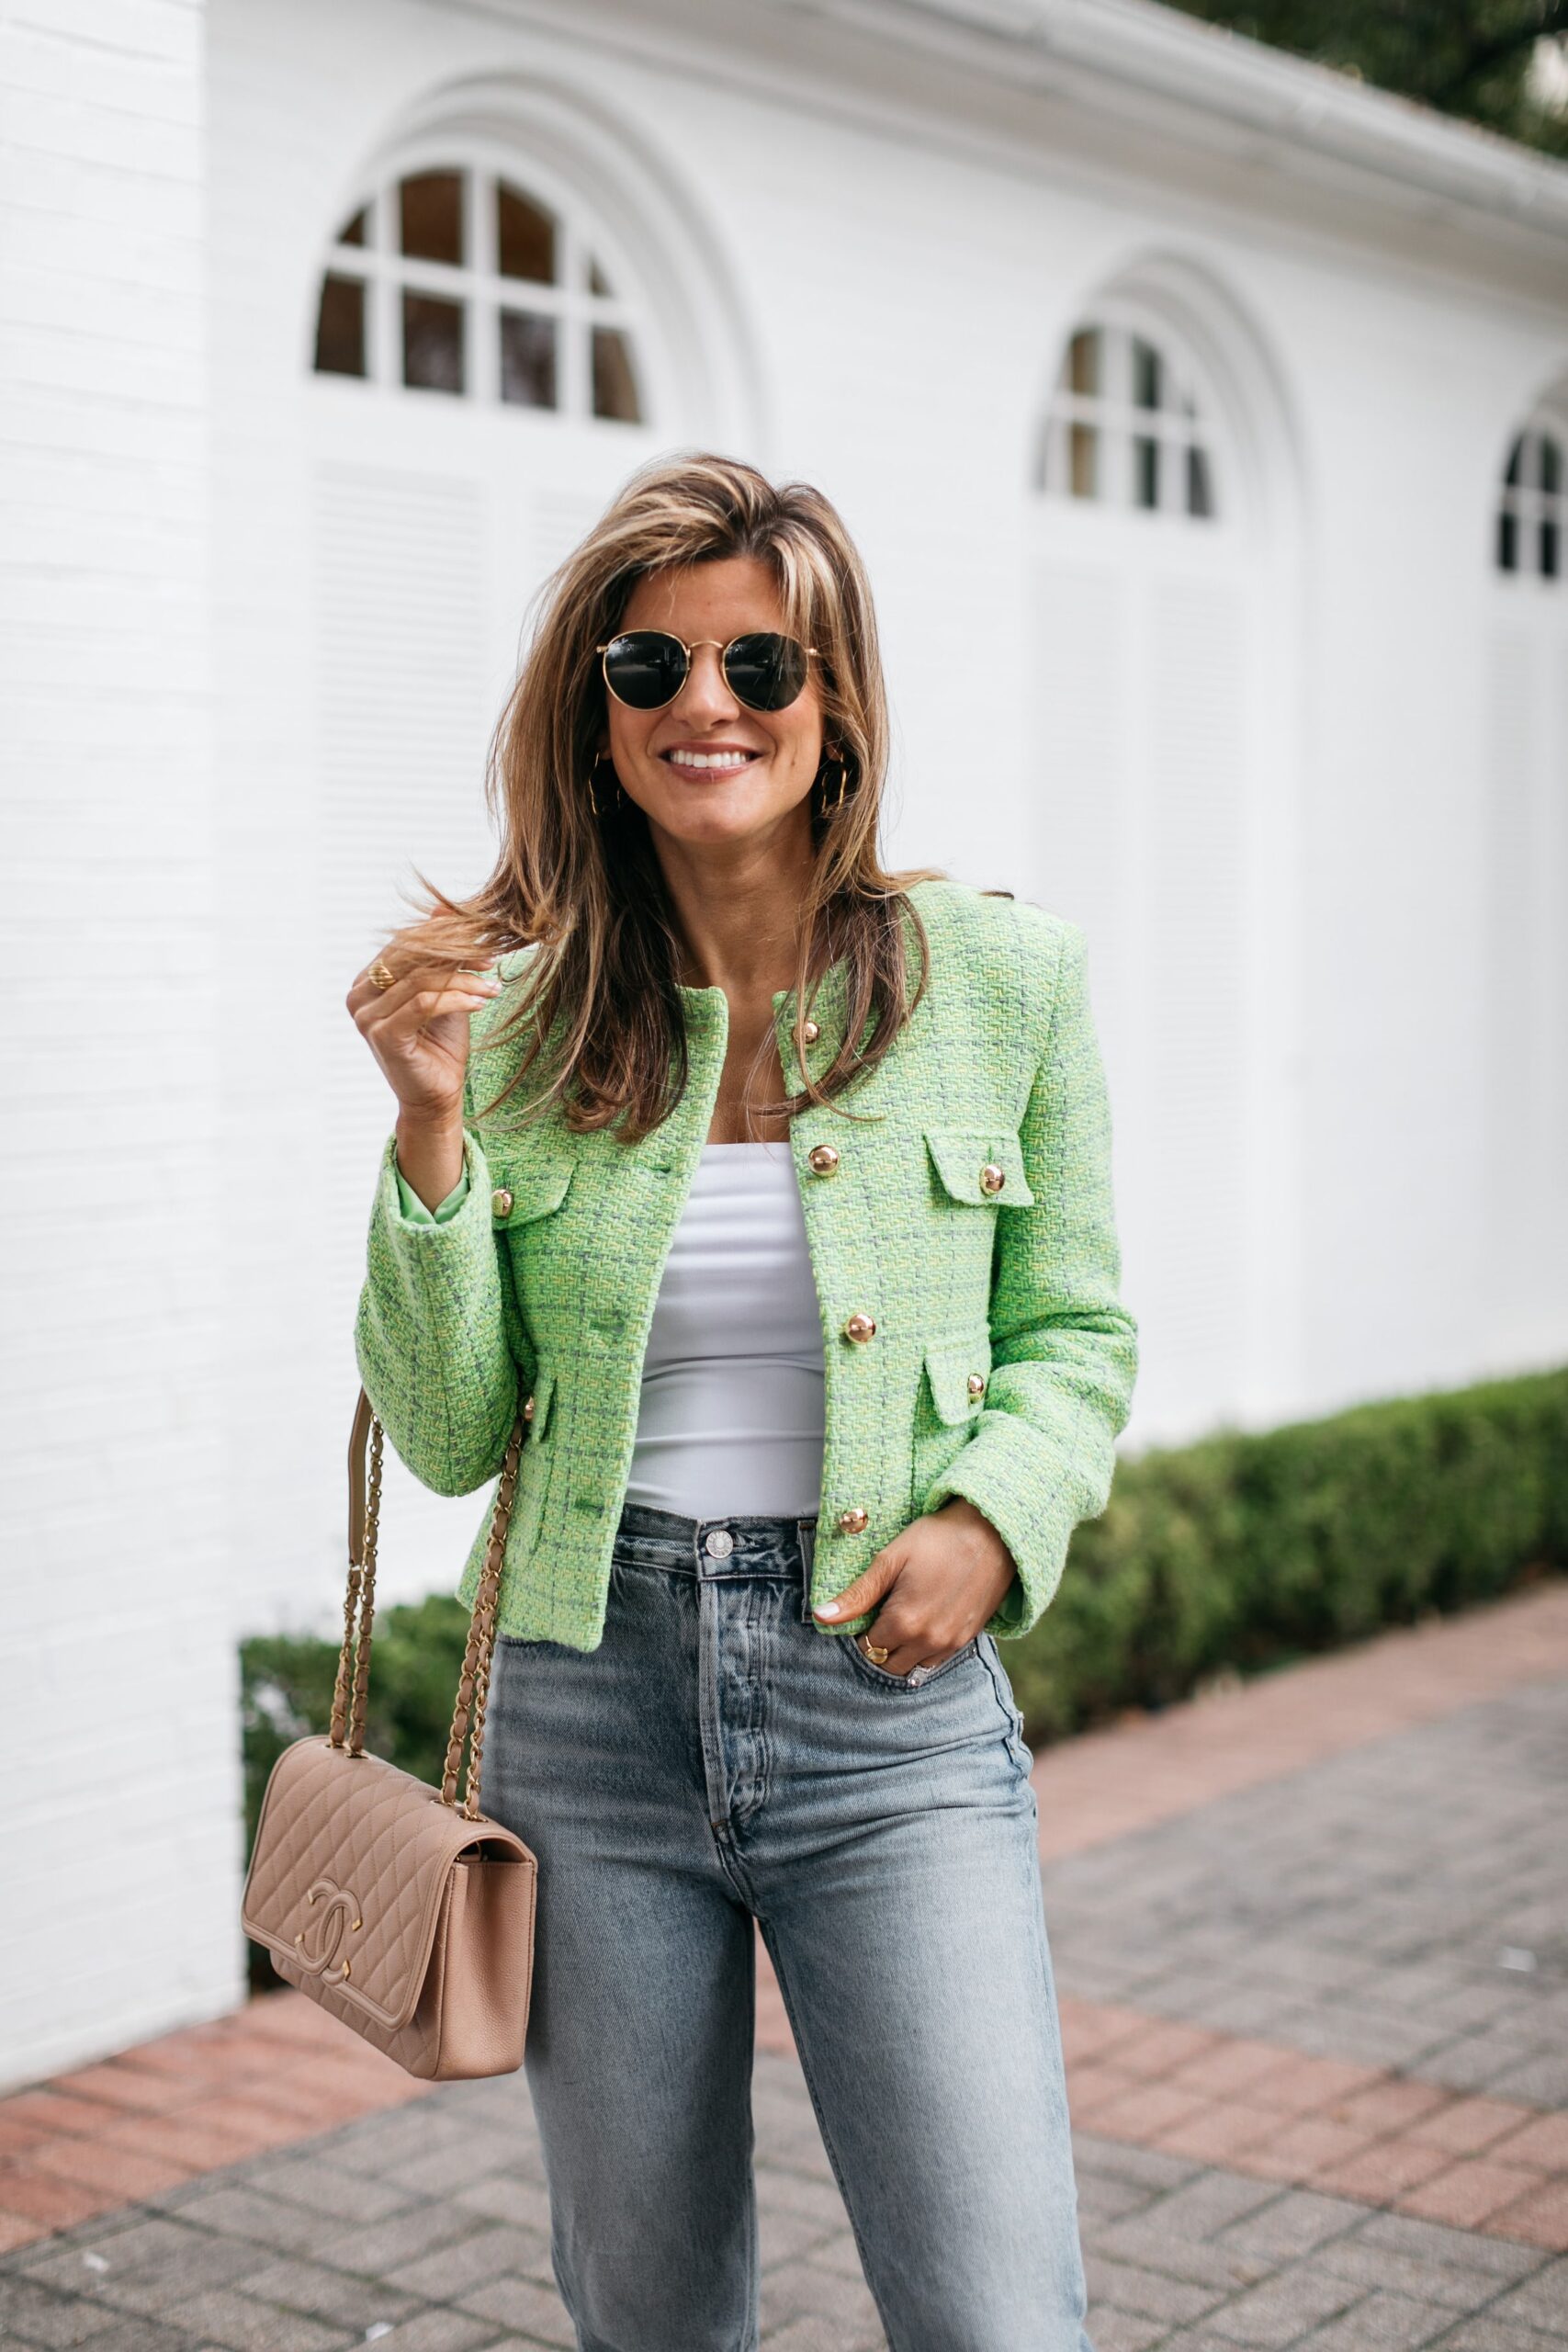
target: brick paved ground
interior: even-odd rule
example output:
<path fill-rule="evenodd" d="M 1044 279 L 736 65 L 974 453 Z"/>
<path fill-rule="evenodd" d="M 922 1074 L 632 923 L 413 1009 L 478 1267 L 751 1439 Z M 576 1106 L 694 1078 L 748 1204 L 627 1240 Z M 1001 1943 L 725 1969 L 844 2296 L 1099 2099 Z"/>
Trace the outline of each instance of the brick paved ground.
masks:
<path fill-rule="evenodd" d="M 1561 1830 L 1568 1734 L 1560 1590 L 1376 1650 L 1225 1701 L 1053 1753 L 1037 1774 L 1051 1928 L 1067 2049 L 1097 2352 L 1371 2352 L 1431 2345 L 1450 2352 L 1559 2352 L 1568 2339 L 1568 1923 Z M 33 2235 L 0 2261 L 0 2344 L 107 2352 L 324 2352 L 370 2339 L 391 2352 L 477 2352 L 573 2342 L 550 2279 L 542 2173 L 522 2077 L 415 2094 L 289 1997 L 0 2104 L 0 2219 Z M 883 2344 L 794 2054 L 762 2047 L 756 2085 L 766 2352 L 867 2352 Z M 1110 1834 L 1089 1846 L 1055 1808 L 1089 1758 Z M 394 2102 L 326 2134 L 318 2126 L 345 2100 Z M 1173 1807 L 1161 1747 L 1187 1776 L 1187 1810 Z M 193 2169 L 265 2139 L 270 2144 L 220 2171 Z M 108 2194 L 140 2200 L 87 2212 Z"/>
<path fill-rule="evenodd" d="M 1048 1919 L 1060 1990 L 1338 2058 L 1396 2067 L 1426 2083 L 1540 2107 L 1568 2108 L 1568 1681 L 1521 1690 L 1048 1866 Z"/>

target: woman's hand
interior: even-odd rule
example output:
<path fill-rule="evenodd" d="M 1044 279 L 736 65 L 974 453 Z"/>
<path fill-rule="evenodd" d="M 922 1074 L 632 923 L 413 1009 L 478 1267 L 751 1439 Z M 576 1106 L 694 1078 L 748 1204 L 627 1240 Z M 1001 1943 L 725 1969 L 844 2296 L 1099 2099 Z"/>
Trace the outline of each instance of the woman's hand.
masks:
<path fill-rule="evenodd" d="M 398 1099 L 398 1163 L 408 1184 L 432 1210 L 456 1187 L 463 1170 L 463 1100 L 471 1013 L 501 993 L 502 983 L 492 972 L 427 964 L 412 967 L 384 989 L 378 989 L 365 970 L 356 975 L 346 998 L 347 1007 Z"/>
<path fill-rule="evenodd" d="M 885 1671 L 901 1675 L 940 1664 L 967 1644 L 993 1617 L 1017 1573 L 1013 1558 L 996 1529 L 967 1498 L 954 1497 L 935 1511 L 914 1520 L 874 1557 L 864 1571 L 834 1600 L 813 1611 L 820 1621 L 849 1620 L 871 1609 L 876 1611 L 873 1627 L 856 1638 L 888 1649 Z"/>

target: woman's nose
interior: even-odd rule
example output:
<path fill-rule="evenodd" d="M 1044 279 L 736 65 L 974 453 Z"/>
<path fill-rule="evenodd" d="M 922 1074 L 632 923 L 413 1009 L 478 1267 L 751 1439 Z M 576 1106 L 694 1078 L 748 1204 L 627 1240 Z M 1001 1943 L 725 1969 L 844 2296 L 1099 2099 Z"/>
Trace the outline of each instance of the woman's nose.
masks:
<path fill-rule="evenodd" d="M 690 670 L 673 707 L 676 715 L 691 722 L 709 724 L 734 717 L 739 707 L 724 674 L 720 659 L 722 649 L 716 644 L 705 643 L 693 648 Z"/>

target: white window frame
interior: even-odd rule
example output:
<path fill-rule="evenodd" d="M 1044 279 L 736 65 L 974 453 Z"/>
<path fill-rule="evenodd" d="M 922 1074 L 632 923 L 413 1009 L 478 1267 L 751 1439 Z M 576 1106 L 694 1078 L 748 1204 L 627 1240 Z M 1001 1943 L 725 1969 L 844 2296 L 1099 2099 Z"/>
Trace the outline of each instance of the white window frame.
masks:
<path fill-rule="evenodd" d="M 367 374 L 363 378 L 314 368 L 314 316 L 310 369 L 312 383 L 443 406 L 477 405 L 512 415 L 609 430 L 656 431 L 667 401 L 646 305 L 636 297 L 637 276 L 609 227 L 586 218 L 581 198 L 549 167 L 495 144 L 442 141 L 400 152 L 389 174 L 357 204 L 351 200 L 341 211 L 316 273 L 317 304 L 326 275 L 358 278 L 366 285 Z M 426 292 L 462 304 L 464 390 L 457 394 L 403 383 L 400 298 L 404 289 Z M 398 191 L 403 180 L 440 170 L 461 175 L 468 258 L 461 266 L 407 256 L 399 253 Z M 501 400 L 499 314 L 504 308 L 558 319 L 557 402 L 550 408 Z M 554 284 L 502 276 L 497 263 L 495 209 L 488 190 L 499 179 L 555 217 L 558 271 Z M 618 328 L 626 338 L 641 414 L 636 422 L 596 416 L 592 406 L 592 328 Z M 357 245 L 336 243 L 336 233 L 364 210 L 367 243 Z M 591 292 L 589 269 L 594 261 L 616 294 Z"/>
<path fill-rule="evenodd" d="M 1229 519 L 1230 477 L 1217 447 L 1216 405 L 1194 362 L 1167 322 L 1130 302 L 1110 300 L 1096 304 L 1076 319 L 1064 343 L 1035 456 L 1033 486 L 1039 495 L 1070 508 L 1115 511 L 1135 518 L 1212 527 Z M 1073 347 L 1079 334 L 1099 332 L 1104 372 L 1099 390 L 1076 392 L 1068 380 Z M 1134 399 L 1134 342 L 1147 344 L 1158 356 L 1167 400 L 1152 410 Z M 1099 461 L 1095 490 L 1085 494 L 1072 489 L 1071 435 L 1076 425 L 1095 431 Z M 1136 496 L 1134 445 L 1150 440 L 1160 449 L 1157 504 L 1145 506 Z M 1208 469 L 1208 512 L 1193 513 L 1188 503 L 1188 452 L 1196 448 Z"/>
<path fill-rule="evenodd" d="M 1499 486 L 1493 529 L 1492 565 L 1496 578 L 1511 587 L 1529 583 L 1545 594 L 1560 593 L 1568 580 L 1568 418 L 1550 407 L 1538 408 L 1509 439 Z M 1541 526 L 1556 526 L 1557 570 L 1548 573 L 1540 561 Z M 1513 517 L 1517 552 L 1524 559 L 1508 567 L 1501 560 L 1501 528 L 1504 516 Z M 1555 451 L 1557 480 L 1555 490 L 1543 486 L 1545 450 L 1549 446 Z M 1516 451 L 1519 452 L 1519 481 L 1511 483 L 1506 477 Z"/>

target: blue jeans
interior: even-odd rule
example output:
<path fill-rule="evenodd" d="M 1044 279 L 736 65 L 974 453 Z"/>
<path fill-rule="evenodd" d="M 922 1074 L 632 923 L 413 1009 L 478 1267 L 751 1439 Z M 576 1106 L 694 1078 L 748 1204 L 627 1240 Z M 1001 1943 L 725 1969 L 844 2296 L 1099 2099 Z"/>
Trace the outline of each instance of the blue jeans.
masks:
<path fill-rule="evenodd" d="M 758 2343 L 758 2251 L 751 2109 L 755 1918 L 775 1967 L 824 2142 L 892 2352 L 1089 2352 L 1064 2072 L 1042 1896 L 1030 1755 L 996 1644 L 984 1634 L 919 1681 L 883 1672 L 847 1637 L 817 1631 L 808 1606 L 814 1520 L 696 1520 L 628 1504 L 617 1534 L 604 1638 L 593 1653 L 516 1637 L 497 1644 L 486 1751 L 484 1807 L 525 1839 L 540 1864 L 534 1986 L 525 2060 L 550 2188 L 553 2268 L 583 2352 L 753 2352 Z"/>

